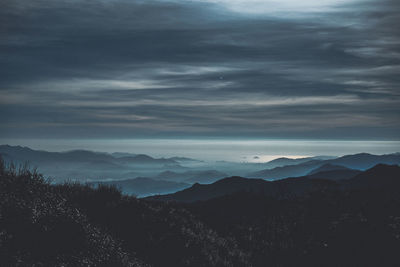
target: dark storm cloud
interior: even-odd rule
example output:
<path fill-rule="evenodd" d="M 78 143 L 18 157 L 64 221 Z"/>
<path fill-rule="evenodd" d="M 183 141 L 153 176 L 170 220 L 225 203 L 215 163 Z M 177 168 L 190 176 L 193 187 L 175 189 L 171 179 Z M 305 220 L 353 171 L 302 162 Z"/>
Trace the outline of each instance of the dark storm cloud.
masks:
<path fill-rule="evenodd" d="M 28 1 L 18 0 L 1 3 L 0 54 L 0 122 L 3 126 L 2 136 L 71 137 L 85 136 L 106 137 L 118 137 L 186 135 L 328 138 L 398 138 L 400 105 L 400 35 L 395 25 L 399 24 L 399 4 L 395 1 L 370 1 L 364 1 L 314 13 L 303 13 L 299 16 L 261 14 L 253 15 L 238 13 L 228 9 L 222 4 L 191 1 L 127 1 L 121 0 L 99 1 Z"/>

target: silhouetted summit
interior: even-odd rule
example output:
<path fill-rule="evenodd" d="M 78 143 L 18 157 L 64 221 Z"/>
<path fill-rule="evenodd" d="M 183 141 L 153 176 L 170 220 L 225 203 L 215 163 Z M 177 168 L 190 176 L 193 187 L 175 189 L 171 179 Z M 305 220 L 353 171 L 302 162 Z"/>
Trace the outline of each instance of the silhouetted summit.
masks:
<path fill-rule="evenodd" d="M 382 155 L 374 155 L 366 153 L 358 153 L 360 154 L 348 155 L 327 161 L 327 163 L 344 166 L 350 168 L 354 169 L 365 170 L 374 166 L 378 164 L 386 164 L 391 165 L 396 164 L 400 164 L 400 154 L 398 153 Z"/>
<path fill-rule="evenodd" d="M 314 160 L 327 160 L 335 158 L 336 157 L 328 156 L 316 156 L 312 157 L 296 158 L 295 159 L 283 157 L 275 159 L 263 164 L 265 167 L 269 168 L 273 168 L 286 166 L 291 165 L 295 165 L 303 163 Z"/>
<path fill-rule="evenodd" d="M 311 175 L 319 172 L 323 172 L 341 170 L 350 170 L 352 169 L 342 166 L 328 163 L 323 165 L 322 165 L 319 167 L 314 169 L 306 175 Z"/>
<path fill-rule="evenodd" d="M 400 167 L 397 165 L 393 165 L 379 164 L 357 175 L 353 178 L 348 181 L 351 186 L 356 188 L 359 187 L 365 187 L 374 190 L 378 189 L 391 190 L 395 190 L 395 191 L 399 190 L 400 184 Z"/>
<path fill-rule="evenodd" d="M 162 172 L 153 178 L 155 178 L 155 179 L 172 181 L 190 183 L 209 183 L 217 181 L 219 179 L 223 178 L 227 176 L 228 175 L 224 173 L 219 171 L 213 170 L 189 170 L 191 171 L 180 172 L 166 171 Z"/>
<path fill-rule="evenodd" d="M 152 176 L 164 170 L 180 170 L 184 168 L 172 159 L 158 158 L 153 158 L 147 155 L 142 154 L 138 155 L 129 153 L 106 153 L 83 150 L 77 150 L 62 152 L 53 152 L 34 150 L 29 148 L 5 145 L 0 145 L 0 153 L 7 162 L 13 162 L 21 164 L 28 162 L 33 166 L 38 167 L 40 172 L 58 182 L 69 180 L 89 181 L 111 179 L 119 180 L 129 178 L 141 176 Z"/>
<path fill-rule="evenodd" d="M 147 198 L 153 200 L 187 202 L 192 202 L 205 200 L 240 192 L 247 192 L 255 194 L 259 194 L 272 197 L 283 198 L 291 196 L 292 197 L 316 190 L 324 186 L 333 184 L 327 180 L 319 180 L 307 179 L 303 177 L 299 178 L 292 178 L 271 182 L 260 179 L 254 179 L 239 177 L 228 177 L 211 184 L 196 184 L 189 188 L 175 193 L 170 194 L 153 196 Z"/>
<path fill-rule="evenodd" d="M 400 181 L 399 171 L 400 167 L 380 164 L 363 172 L 346 169 L 316 173 L 310 176 L 290 178 L 270 182 L 262 179 L 252 179 L 240 177 L 231 177 L 222 179 L 212 184 L 206 185 L 196 184 L 189 188 L 175 193 L 150 197 L 148 198 L 154 200 L 169 201 L 190 202 L 201 201 L 232 194 L 240 192 L 250 192 L 254 194 L 260 194 L 271 197 L 283 198 L 300 196 L 325 189 L 336 190 L 345 190 L 361 188 L 371 188 L 381 186 L 397 186 Z"/>
<path fill-rule="evenodd" d="M 213 183 L 208 185 L 196 183 L 189 188 L 172 194 L 149 197 L 149 199 L 166 200 L 170 200 L 186 202 L 190 202 L 209 199 L 241 191 L 250 191 L 259 190 L 261 185 L 263 185 L 266 181 L 259 179 L 248 179 L 240 177 L 228 177 L 230 178 L 225 178 Z"/>
<path fill-rule="evenodd" d="M 122 192 L 129 195 L 133 195 L 138 197 L 142 197 L 150 195 L 165 193 L 174 192 L 181 190 L 190 186 L 189 184 L 185 183 L 181 183 L 170 181 L 156 180 L 146 177 L 137 177 L 137 178 L 121 180 L 102 182 L 96 182 L 91 184 L 98 185 L 98 184 L 107 185 L 114 185 L 121 189 Z"/>
<path fill-rule="evenodd" d="M 267 169 L 255 172 L 250 173 L 246 176 L 250 177 L 268 179 L 274 180 L 291 177 L 302 176 L 306 175 L 312 170 L 317 168 L 324 164 L 324 162 L 320 160 L 310 160 L 305 162 L 298 164 L 284 166 L 280 167 L 276 167 L 271 169 Z"/>
<path fill-rule="evenodd" d="M 338 181 L 352 178 L 361 173 L 363 172 L 359 170 L 348 169 L 346 170 L 339 170 L 323 171 L 312 174 L 307 175 L 308 178 L 315 179 L 324 179 Z"/>
<path fill-rule="evenodd" d="M 303 176 L 320 167 L 327 164 L 338 166 L 346 167 L 352 169 L 365 170 L 374 166 L 378 164 L 400 164 L 400 154 L 398 153 L 383 155 L 373 155 L 366 153 L 359 153 L 361 154 L 347 155 L 342 157 L 331 159 L 313 159 L 297 164 L 293 164 L 274 168 L 270 169 L 266 169 L 255 172 L 249 173 L 247 177 L 261 178 L 274 180 L 279 179 L 290 177 Z"/>
<path fill-rule="evenodd" d="M 118 162 L 128 163 L 135 164 L 152 164 L 156 163 L 165 164 L 178 164 L 177 162 L 171 159 L 163 159 L 165 158 L 157 159 L 153 158 L 147 155 L 141 154 L 139 155 L 134 156 L 120 157 L 118 158 Z"/>

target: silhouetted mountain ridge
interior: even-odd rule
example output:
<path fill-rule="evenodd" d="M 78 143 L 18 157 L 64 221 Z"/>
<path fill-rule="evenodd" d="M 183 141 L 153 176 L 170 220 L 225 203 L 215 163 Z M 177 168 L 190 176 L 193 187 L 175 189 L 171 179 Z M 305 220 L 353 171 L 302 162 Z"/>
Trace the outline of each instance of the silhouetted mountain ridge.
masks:
<path fill-rule="evenodd" d="M 25 147 L 18 146 L 0 145 L 0 153 L 6 161 L 22 164 L 28 162 L 33 166 L 37 166 L 40 171 L 57 182 L 61 182 L 67 180 L 99 180 L 112 178 L 117 179 L 132 177 L 131 173 L 137 173 L 142 176 L 153 175 L 161 171 L 168 170 L 179 170 L 186 169 L 177 162 L 171 159 L 159 158 L 154 158 L 147 155 L 126 153 L 111 153 L 96 152 L 85 150 L 75 150 L 63 152 L 51 152 L 35 150 Z"/>
<path fill-rule="evenodd" d="M 306 175 L 311 175 L 316 173 L 323 172 L 338 170 L 351 170 L 351 169 L 340 165 L 336 165 L 328 163 L 324 164 L 319 167 L 315 169 L 314 169 Z"/>
<path fill-rule="evenodd" d="M 367 153 L 361 153 L 357 154 L 351 155 L 346 155 L 338 158 L 326 161 L 326 163 L 330 163 L 335 165 L 339 165 L 353 169 L 365 170 L 379 164 L 396 165 L 400 165 L 400 154 L 398 153 L 389 154 L 381 155 L 374 155 Z"/>
<path fill-rule="evenodd" d="M 184 172 L 180 172 L 166 171 L 161 173 L 154 177 L 155 179 L 173 181 L 189 183 L 209 183 L 217 181 L 219 179 L 223 178 L 227 176 L 227 174 L 216 170 L 192 170 Z"/>
<path fill-rule="evenodd" d="M 141 154 L 140 155 L 124 157 L 121 157 L 117 158 L 117 162 L 135 164 L 156 164 L 154 163 L 161 164 L 174 164 L 178 165 L 178 162 L 175 161 L 171 159 L 163 159 L 165 158 L 156 159 L 147 155 Z"/>
<path fill-rule="evenodd" d="M 133 163 L 144 164 L 179 164 L 172 159 L 167 159 L 163 158 L 157 159 L 143 154 L 117 153 L 111 154 L 100 152 L 95 152 L 87 150 L 74 150 L 62 152 L 53 152 L 34 150 L 27 147 L 4 145 L 0 145 L 0 154 L 5 154 L 17 161 L 28 161 L 34 163 L 42 163 L 45 161 L 56 162 L 54 161 L 65 162 L 71 162 L 75 163 L 85 161 L 85 162 L 96 161 L 106 161 L 117 164 Z"/>
<path fill-rule="evenodd" d="M 362 173 L 362 171 L 349 169 L 345 169 L 341 170 L 334 170 L 317 172 L 312 174 L 307 175 L 308 178 L 315 179 L 321 179 L 336 180 L 336 181 L 348 179 L 352 178 L 361 173 Z"/>
<path fill-rule="evenodd" d="M 303 163 L 272 168 L 251 173 L 246 176 L 250 177 L 268 179 L 275 180 L 290 177 L 302 176 L 308 174 L 312 170 L 318 168 L 325 163 L 321 160 L 310 160 Z"/>
<path fill-rule="evenodd" d="M 382 155 L 374 155 L 366 153 L 358 153 L 360 154 L 348 155 L 337 158 L 325 160 L 308 160 L 302 163 L 273 168 L 271 169 L 265 169 L 260 171 L 249 173 L 247 177 L 261 178 L 268 179 L 280 179 L 290 177 L 301 176 L 306 175 L 310 172 L 326 164 L 345 167 L 352 169 L 365 170 L 374 166 L 381 163 L 386 164 L 393 165 L 400 164 L 400 154 L 398 153 Z"/>
<path fill-rule="evenodd" d="M 271 169 L 273 168 L 286 166 L 291 165 L 295 165 L 303 163 L 314 160 L 323 160 L 332 159 L 336 157 L 330 156 L 314 156 L 314 157 L 294 158 L 289 158 L 283 157 L 272 160 L 264 164 L 263 165 L 268 168 Z"/>
<path fill-rule="evenodd" d="M 171 181 L 155 180 L 151 178 L 145 177 L 137 177 L 137 178 L 121 180 L 101 182 L 96 182 L 91 184 L 98 185 L 98 184 L 107 185 L 114 185 L 118 187 L 124 193 L 129 195 L 133 195 L 138 197 L 142 197 L 150 195 L 165 193 L 174 192 L 184 189 L 190 186 L 189 184 L 185 183 L 180 183 Z"/>
<path fill-rule="evenodd" d="M 242 192 L 248 192 L 265 195 L 271 197 L 282 198 L 299 196 L 316 191 L 320 191 L 324 188 L 338 190 L 336 189 L 344 190 L 353 189 L 359 187 L 366 188 L 364 187 L 372 188 L 381 184 L 388 186 L 390 185 L 397 186 L 400 181 L 400 167 L 395 165 L 391 166 L 382 164 L 379 165 L 358 174 L 351 178 L 346 180 L 342 179 L 329 177 L 326 179 L 321 178 L 317 179 L 306 176 L 302 177 L 288 178 L 271 182 L 260 179 L 252 179 L 240 177 L 231 177 L 222 179 L 214 183 L 207 185 L 196 184 L 189 188 L 175 193 L 150 197 L 147 199 L 155 200 L 168 201 L 189 202 L 202 201 L 235 193 Z M 321 173 L 318 173 L 322 177 Z"/>
<path fill-rule="evenodd" d="M 363 188 L 369 188 L 375 190 L 382 189 L 390 191 L 395 189 L 395 191 L 399 190 L 400 184 L 400 167 L 397 165 L 393 165 L 379 164 L 357 175 L 353 178 L 347 181 L 346 182 L 354 188 L 362 187 Z"/>

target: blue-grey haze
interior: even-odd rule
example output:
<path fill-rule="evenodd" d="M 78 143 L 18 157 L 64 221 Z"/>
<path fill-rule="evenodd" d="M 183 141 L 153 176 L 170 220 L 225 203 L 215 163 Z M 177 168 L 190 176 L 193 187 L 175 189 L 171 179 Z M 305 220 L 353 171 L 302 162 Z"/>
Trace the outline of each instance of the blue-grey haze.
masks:
<path fill-rule="evenodd" d="M 54 140 L 32 139 L 28 140 L 12 139 L 8 139 L 3 142 L 13 145 L 23 145 L 34 149 L 54 151 L 65 151 L 77 149 L 82 149 L 103 152 L 125 152 L 137 154 L 146 154 L 155 157 L 167 157 L 182 156 L 202 160 L 207 162 L 218 161 L 249 162 L 266 162 L 275 158 L 284 157 L 294 158 L 325 155 L 326 156 L 340 156 L 365 152 L 375 154 L 385 154 L 396 153 L 400 151 L 400 141 L 349 141 L 327 140 L 314 141 L 306 140 L 254 140 L 201 139 L 125 139 L 111 140 L 107 139 L 101 140 L 78 139 L 74 140 Z"/>

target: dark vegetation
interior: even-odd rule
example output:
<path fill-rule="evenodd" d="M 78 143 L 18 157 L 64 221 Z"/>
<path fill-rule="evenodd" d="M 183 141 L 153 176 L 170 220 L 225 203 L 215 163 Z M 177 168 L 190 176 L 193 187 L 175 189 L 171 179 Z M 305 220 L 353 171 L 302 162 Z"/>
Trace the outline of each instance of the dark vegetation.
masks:
<path fill-rule="evenodd" d="M 168 201 L 189 202 L 204 201 L 223 196 L 240 192 L 248 192 L 276 198 L 283 198 L 299 196 L 328 187 L 335 187 L 337 183 L 323 179 L 308 179 L 307 177 L 289 178 L 272 182 L 259 179 L 251 179 L 240 177 L 228 177 L 209 185 L 199 184 L 195 184 L 191 187 L 181 191 L 171 194 L 159 195 L 147 197 L 147 199 L 154 200 Z"/>
<path fill-rule="evenodd" d="M 250 252 L 253 266 L 263 266 L 267 263 L 272 266 L 400 266 L 400 195 L 400 167 L 382 166 L 375 167 L 353 181 L 347 181 L 351 189 L 345 190 L 339 187 L 325 187 L 299 197 L 290 197 L 278 199 L 250 192 L 241 192 L 202 202 L 197 202 L 186 206 L 191 212 L 199 217 L 209 226 L 225 237 L 235 238 L 243 250 Z"/>
<path fill-rule="evenodd" d="M 297 195 L 284 189 L 279 196 L 270 195 L 261 190 L 248 189 L 231 192 L 206 200 L 192 203 L 159 201 L 140 199 L 124 195 L 114 187 L 103 185 L 94 188 L 88 185 L 74 184 L 51 185 L 40 175 L 26 167 L 17 168 L 13 165 L 5 166 L 0 162 L 0 266 L 399 266 L 400 260 L 400 174 L 398 166 L 379 165 L 357 175 L 353 178 L 339 181 L 317 179 L 318 186 Z M 242 187 L 249 181 L 259 183 L 264 181 L 234 178 L 233 180 L 225 179 L 224 183 L 239 181 Z M 305 177 L 302 185 L 310 183 Z"/>
<path fill-rule="evenodd" d="M 213 230 L 207 227 L 186 210 L 175 205 L 158 202 L 149 202 L 122 195 L 115 187 L 100 185 L 95 189 L 88 185 L 74 184 L 50 185 L 40 175 L 26 167 L 17 169 L 14 165 L 6 166 L 1 161 L 0 170 L 0 266 L 166 266 L 249 266 L 247 255 L 240 250 L 234 241 L 222 238 Z"/>

